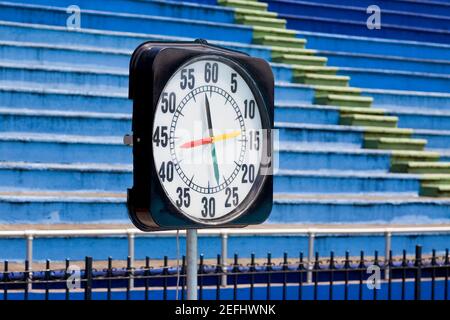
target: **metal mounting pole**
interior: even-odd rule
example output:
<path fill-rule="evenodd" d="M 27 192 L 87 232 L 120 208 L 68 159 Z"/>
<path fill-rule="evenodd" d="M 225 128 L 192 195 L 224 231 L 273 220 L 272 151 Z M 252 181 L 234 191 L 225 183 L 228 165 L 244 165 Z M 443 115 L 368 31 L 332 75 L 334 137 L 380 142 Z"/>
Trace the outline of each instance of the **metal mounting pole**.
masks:
<path fill-rule="evenodd" d="M 187 300 L 197 300 L 197 229 L 188 229 L 186 236 L 186 247 L 187 269 L 187 277 L 186 281 L 187 289 Z"/>

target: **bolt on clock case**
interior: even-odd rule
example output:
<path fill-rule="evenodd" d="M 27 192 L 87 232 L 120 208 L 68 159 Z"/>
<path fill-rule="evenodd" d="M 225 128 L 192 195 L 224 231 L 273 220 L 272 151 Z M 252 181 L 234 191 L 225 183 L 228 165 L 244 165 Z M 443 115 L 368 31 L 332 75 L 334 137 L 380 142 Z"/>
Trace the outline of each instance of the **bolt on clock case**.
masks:
<path fill-rule="evenodd" d="M 273 195 L 272 156 L 273 143 L 272 134 L 274 118 L 274 81 L 272 72 L 268 63 L 262 59 L 251 57 L 243 53 L 207 44 L 205 40 L 197 40 L 193 42 L 147 42 L 140 45 L 133 53 L 130 63 L 129 90 L 129 98 L 133 100 L 132 132 L 133 162 L 133 187 L 128 190 L 127 203 L 130 219 L 136 227 L 144 231 L 196 228 L 229 227 L 240 227 L 264 222 L 270 214 L 272 207 Z M 263 160 L 261 164 L 265 166 L 265 173 L 258 172 L 261 183 L 258 189 L 250 194 L 247 205 L 237 210 L 233 220 L 211 224 L 195 221 L 184 215 L 180 211 L 168 198 L 158 178 L 158 172 L 153 159 L 152 135 L 154 122 L 154 116 L 157 109 L 160 96 L 172 75 L 185 63 L 191 59 L 202 56 L 222 57 L 232 60 L 242 68 L 254 83 L 258 92 L 260 112 L 265 119 L 263 126 L 265 133 L 263 140 Z"/>

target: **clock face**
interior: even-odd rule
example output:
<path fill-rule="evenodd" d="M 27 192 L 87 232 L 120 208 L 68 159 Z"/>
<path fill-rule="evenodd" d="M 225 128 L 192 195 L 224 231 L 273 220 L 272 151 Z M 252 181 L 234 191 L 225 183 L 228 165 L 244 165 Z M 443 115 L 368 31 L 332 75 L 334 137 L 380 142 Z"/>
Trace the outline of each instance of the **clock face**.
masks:
<path fill-rule="evenodd" d="M 243 213 L 251 204 L 264 181 L 264 177 L 261 173 L 261 160 L 265 149 L 266 139 L 263 128 L 267 128 L 261 97 L 253 81 L 241 67 L 231 60 L 216 56 L 203 56 L 189 61 L 179 68 L 168 81 L 161 94 L 155 110 L 152 137 L 153 155 L 155 167 L 161 186 L 170 202 L 180 213 L 197 222 L 207 224 L 217 224 L 232 220 Z"/>

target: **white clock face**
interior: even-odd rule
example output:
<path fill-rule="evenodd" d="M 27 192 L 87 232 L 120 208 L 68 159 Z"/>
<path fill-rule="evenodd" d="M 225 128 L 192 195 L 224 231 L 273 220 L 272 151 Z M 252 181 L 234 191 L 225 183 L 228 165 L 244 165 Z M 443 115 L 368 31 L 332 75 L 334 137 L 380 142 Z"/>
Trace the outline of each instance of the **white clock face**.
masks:
<path fill-rule="evenodd" d="M 172 204 L 184 215 L 195 221 L 207 224 L 219 223 L 231 220 L 250 203 L 261 181 L 259 171 L 264 145 L 264 138 L 261 114 L 255 89 L 245 72 L 233 62 L 223 58 L 204 57 L 194 59 L 184 65 L 175 72 L 166 85 L 160 96 L 154 118 L 152 137 L 154 163 L 162 187 Z"/>

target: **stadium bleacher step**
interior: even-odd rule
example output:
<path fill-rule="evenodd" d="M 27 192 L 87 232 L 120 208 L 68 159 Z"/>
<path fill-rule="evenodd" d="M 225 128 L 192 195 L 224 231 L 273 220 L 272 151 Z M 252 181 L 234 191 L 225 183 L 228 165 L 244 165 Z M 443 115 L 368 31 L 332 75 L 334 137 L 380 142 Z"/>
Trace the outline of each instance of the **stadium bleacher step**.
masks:
<path fill-rule="evenodd" d="M 254 35 L 253 39 L 253 43 L 267 46 L 279 47 L 290 48 L 304 48 L 305 44 L 306 44 L 306 40 L 301 38 L 276 36 L 264 34 L 257 34 L 259 35 Z"/>
<path fill-rule="evenodd" d="M 399 162 L 418 161 L 438 161 L 441 155 L 437 152 L 425 151 L 416 151 L 396 150 L 392 150 L 392 164 L 399 163 Z"/>
<path fill-rule="evenodd" d="M 255 1 L 237 0 L 218 0 L 217 3 L 224 6 L 236 8 L 240 8 L 244 9 L 261 11 L 263 10 L 267 10 L 268 5 L 265 3 Z"/>
<path fill-rule="evenodd" d="M 286 20 L 282 19 L 263 17 L 252 16 L 244 15 L 237 15 L 236 20 L 237 23 L 242 24 L 256 26 L 260 26 L 274 28 L 285 28 L 286 24 Z"/>
<path fill-rule="evenodd" d="M 275 12 L 265 11 L 261 10 L 249 9 L 239 8 L 235 8 L 234 10 L 236 18 L 244 16 L 253 16 L 260 17 L 275 18 L 279 15 Z"/>
<path fill-rule="evenodd" d="M 368 114 L 341 114 L 340 119 L 340 124 L 345 125 L 367 126 L 390 127 L 397 127 L 398 118 L 393 116 L 367 115 Z"/>
<path fill-rule="evenodd" d="M 338 107 L 341 115 L 354 115 L 352 114 L 364 115 L 383 116 L 386 114 L 386 110 L 378 108 L 355 107 Z"/>
<path fill-rule="evenodd" d="M 420 196 L 439 197 L 450 197 L 450 184 L 435 185 L 429 184 L 423 184 L 420 189 Z"/>
<path fill-rule="evenodd" d="M 302 75 L 298 74 L 294 76 L 294 82 L 301 83 L 313 85 L 320 85 L 343 86 L 347 86 L 350 78 L 346 76 L 342 76 L 325 74 L 306 73 Z"/>
<path fill-rule="evenodd" d="M 306 56 L 290 54 L 272 54 L 272 61 L 276 62 L 281 63 L 296 65 L 302 65 L 321 66 L 325 66 L 327 59 L 326 57 L 319 57 L 306 55 Z"/>
<path fill-rule="evenodd" d="M 438 173 L 440 174 L 433 173 L 435 174 L 422 174 L 421 173 L 420 178 L 422 185 L 450 185 L 450 174 L 446 174 Z"/>
<path fill-rule="evenodd" d="M 303 48 L 299 48 L 271 46 L 270 49 L 272 54 L 278 55 L 287 54 L 302 55 L 300 56 L 311 55 L 315 55 L 317 52 L 317 50 Z"/>
<path fill-rule="evenodd" d="M 316 104 L 329 105 L 343 106 L 354 107 L 370 107 L 374 99 L 370 97 L 352 95 L 342 94 L 317 94 L 314 101 Z"/>
<path fill-rule="evenodd" d="M 335 75 L 338 70 L 338 68 L 326 66 L 322 66 L 302 65 L 292 65 L 292 69 L 294 72 L 294 78 L 303 76 L 306 74 L 312 74 L 310 73 L 329 75 Z"/>
<path fill-rule="evenodd" d="M 253 38 L 257 38 L 265 36 L 271 36 L 281 38 L 289 38 L 296 39 L 297 32 L 295 31 L 282 28 L 277 28 L 258 26 L 253 26 Z"/>
<path fill-rule="evenodd" d="M 361 94 L 361 89 L 359 88 L 354 87 L 334 86 L 327 86 L 315 85 L 314 87 L 316 96 L 318 96 L 332 94 L 350 96 L 358 96 L 358 98 Z"/>
<path fill-rule="evenodd" d="M 369 138 L 365 137 L 363 147 L 371 149 L 380 149 L 403 150 L 423 150 L 427 142 L 425 139 L 400 138 L 381 137 L 379 138 Z"/>
<path fill-rule="evenodd" d="M 391 167 L 391 172 L 406 173 L 419 173 L 434 174 L 432 173 L 441 174 L 450 174 L 450 162 L 425 162 L 421 161 L 419 162 L 412 162 L 394 163 Z"/>

